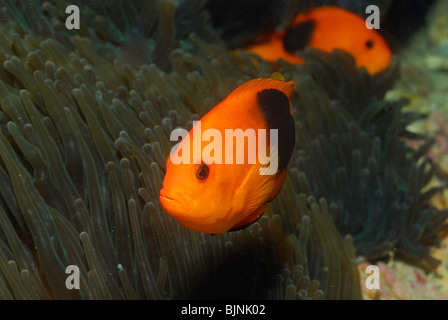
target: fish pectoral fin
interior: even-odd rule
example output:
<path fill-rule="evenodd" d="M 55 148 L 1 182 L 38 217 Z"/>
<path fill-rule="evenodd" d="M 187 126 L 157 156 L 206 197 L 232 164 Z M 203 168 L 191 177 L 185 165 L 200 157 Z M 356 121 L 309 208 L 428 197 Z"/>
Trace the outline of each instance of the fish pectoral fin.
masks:
<path fill-rule="evenodd" d="M 255 211 L 265 203 L 271 200 L 275 194 L 276 186 L 275 186 L 277 174 L 269 175 L 260 175 L 260 168 L 265 167 L 259 162 L 253 165 L 250 171 L 236 191 L 236 203 L 243 204 L 242 212 L 247 214 Z"/>
<path fill-rule="evenodd" d="M 231 232 L 241 230 L 249 226 L 261 218 L 267 207 L 267 206 L 268 205 L 264 204 L 247 217 L 242 220 L 236 224 L 229 230 L 227 231 Z"/>
<path fill-rule="evenodd" d="M 232 200 L 233 204 L 233 211 L 246 217 L 233 226 L 231 230 L 250 224 L 257 220 L 266 209 L 267 205 L 266 203 L 274 198 L 278 192 L 279 174 L 278 172 L 270 175 L 263 175 L 259 170 L 266 166 L 261 163 L 268 163 L 265 161 L 266 156 L 262 156 L 256 164 L 252 165 L 248 173 L 235 192 Z M 274 157 L 278 157 L 276 150 L 271 149 L 270 153 Z M 280 179 L 281 184 L 284 179 Z M 285 176 L 281 174 L 283 178 Z"/>

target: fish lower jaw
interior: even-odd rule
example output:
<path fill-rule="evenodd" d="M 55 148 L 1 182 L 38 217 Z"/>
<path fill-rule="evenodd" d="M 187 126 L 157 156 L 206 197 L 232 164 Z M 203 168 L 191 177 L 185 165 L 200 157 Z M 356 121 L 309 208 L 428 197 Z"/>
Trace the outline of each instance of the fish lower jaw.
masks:
<path fill-rule="evenodd" d="M 187 201 L 183 201 L 183 199 L 179 199 L 179 198 L 170 194 L 169 194 L 162 189 L 159 196 L 160 202 L 165 211 L 176 218 L 178 217 L 176 216 L 188 215 L 191 210 L 190 206 L 189 206 L 185 204 L 189 202 Z"/>

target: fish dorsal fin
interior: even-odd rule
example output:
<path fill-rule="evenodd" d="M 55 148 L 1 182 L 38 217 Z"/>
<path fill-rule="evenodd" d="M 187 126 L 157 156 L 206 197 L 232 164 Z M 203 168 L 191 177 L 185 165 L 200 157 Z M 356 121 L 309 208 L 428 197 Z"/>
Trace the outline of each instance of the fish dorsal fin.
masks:
<path fill-rule="evenodd" d="M 283 39 L 283 45 L 285 50 L 290 53 L 293 54 L 304 49 L 310 43 L 315 26 L 315 20 L 308 20 L 293 26 L 287 30 Z"/>
<path fill-rule="evenodd" d="M 274 89 L 278 90 L 282 92 L 290 99 L 292 93 L 297 84 L 293 81 L 285 81 L 269 78 L 258 78 L 246 82 L 238 87 L 231 93 L 228 95 L 227 99 L 231 99 L 236 97 L 242 94 L 246 94 L 251 92 L 256 93 L 266 89 Z"/>

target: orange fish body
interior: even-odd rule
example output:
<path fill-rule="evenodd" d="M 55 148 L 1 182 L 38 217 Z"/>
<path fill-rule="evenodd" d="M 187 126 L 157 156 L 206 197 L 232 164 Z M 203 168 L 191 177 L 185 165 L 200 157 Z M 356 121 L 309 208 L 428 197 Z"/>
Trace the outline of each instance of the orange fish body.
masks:
<path fill-rule="evenodd" d="M 257 220 L 266 209 L 266 203 L 274 199 L 282 187 L 286 173 L 286 167 L 294 146 L 294 126 L 289 99 L 295 87 L 295 82 L 261 78 L 249 81 L 238 87 L 223 101 L 216 106 L 199 121 L 171 154 L 167 161 L 167 168 L 160 196 L 161 203 L 166 212 L 174 217 L 183 225 L 196 231 L 217 234 L 244 227 Z M 233 148 L 226 135 L 228 131 L 233 132 L 238 129 L 246 133 L 254 133 L 254 141 L 264 141 L 264 147 L 270 151 L 264 153 L 277 161 L 278 167 L 273 174 L 262 175 L 260 170 L 266 167 L 266 158 L 248 159 L 256 150 L 249 147 L 249 136 L 244 138 L 244 143 L 238 144 L 232 136 Z M 276 149 L 269 149 L 271 137 L 268 132 L 272 129 L 278 129 L 278 144 Z M 174 162 L 174 152 L 183 156 L 186 163 Z M 210 147 L 220 135 L 222 139 L 222 144 L 213 144 L 220 149 L 214 149 Z M 214 157 L 218 154 L 217 150 L 223 150 L 220 164 Z M 198 137 L 202 139 L 199 153 L 195 147 Z M 261 139 L 263 130 L 266 130 L 266 140 Z"/>
<path fill-rule="evenodd" d="M 303 50 L 307 46 L 327 52 L 337 49 L 343 50 L 352 55 L 358 68 L 365 67 L 369 73 L 373 75 L 387 68 L 391 60 L 391 52 L 386 42 L 376 30 L 366 28 L 366 21 L 355 14 L 340 8 L 331 6 L 316 7 L 308 13 L 300 13 L 293 20 L 290 27 L 283 31 L 270 34 L 260 41 L 246 48 L 248 52 L 259 56 L 265 60 L 273 62 L 280 58 L 294 64 L 301 64 L 305 62 L 293 53 Z"/>

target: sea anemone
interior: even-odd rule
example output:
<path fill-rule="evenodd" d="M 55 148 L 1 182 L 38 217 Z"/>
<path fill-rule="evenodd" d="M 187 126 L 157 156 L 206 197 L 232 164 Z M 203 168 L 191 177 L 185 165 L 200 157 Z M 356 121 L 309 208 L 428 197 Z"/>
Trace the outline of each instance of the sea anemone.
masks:
<path fill-rule="evenodd" d="M 310 78 L 305 82 L 298 80 L 306 94 L 302 94 L 297 101 L 297 149 L 294 166 L 291 170 L 295 178 L 297 192 L 324 198 L 336 206 L 333 217 L 336 226 L 342 235 L 351 235 L 358 254 L 372 261 L 387 257 L 392 249 L 399 256 L 434 268 L 439 263 L 429 255 L 429 247 L 439 243 L 448 212 L 439 210 L 429 204 L 428 200 L 443 188 L 437 187 L 422 191 L 437 171 L 437 166 L 425 156 L 433 142 L 430 138 L 407 131 L 408 125 L 423 116 L 409 112 L 403 112 L 402 107 L 407 104 L 406 100 L 389 101 L 382 98 L 398 75 L 398 66 L 396 62 L 386 71 L 373 77 L 369 76 L 365 70 L 355 70 L 351 56 L 341 51 L 335 51 L 331 54 L 309 50 L 306 58 Z M 410 139 L 419 139 L 422 143 L 417 150 L 409 148 L 406 141 Z"/>
<path fill-rule="evenodd" d="M 283 189 L 260 220 L 245 230 L 212 236 L 185 229 L 162 210 L 158 198 L 165 170 L 165 162 L 171 148 L 170 132 L 177 127 L 191 128 L 192 121 L 203 115 L 241 83 L 250 79 L 270 76 L 271 65 L 242 52 L 230 53 L 208 22 L 203 1 L 96 2 L 89 8 L 84 1 L 4 1 L 1 8 L 0 43 L 0 297 L 6 299 L 131 299 L 206 298 L 338 299 L 362 298 L 354 251 L 372 258 L 380 257 L 395 246 L 406 256 L 427 257 L 427 246 L 437 243 L 438 224 L 445 217 L 425 205 L 432 192 L 421 194 L 420 190 L 432 173 L 432 165 L 420 160 L 423 153 L 406 153 L 402 168 L 393 153 L 407 122 L 400 109 L 402 102 L 389 102 L 381 100 L 393 77 L 388 74 L 376 80 L 354 67 L 353 61 L 338 53 L 323 57 L 310 52 L 307 68 L 283 65 L 282 74 L 299 84 L 292 100 L 297 129 L 296 148 Z M 77 4 L 81 10 L 81 30 L 67 30 L 64 25 L 67 4 Z M 78 266 L 80 274 L 80 289 L 69 290 L 66 286 L 68 265 Z M 398 122 L 400 130 L 391 130 Z"/>
<path fill-rule="evenodd" d="M 7 2 L 2 13 L 8 22 L 1 25 L 1 55 L 3 66 L 0 72 L 0 128 L 1 171 L 0 296 L 4 298 L 108 299 L 217 298 L 360 298 L 360 289 L 351 238 L 342 239 L 332 223 L 326 200 L 296 195 L 290 181 L 272 209 L 260 221 L 244 231 L 213 236 L 194 232 L 181 226 L 161 209 L 158 196 L 171 144 L 168 137 L 173 128 L 191 126 L 191 120 L 204 113 L 243 81 L 268 74 L 267 63 L 255 64 L 248 55 L 230 56 L 220 44 L 209 44 L 192 33 L 178 46 L 173 46 L 174 38 L 166 39 L 160 33 L 174 29 L 176 7 L 173 2 L 147 3 L 155 6 L 154 16 L 142 18 L 141 11 L 129 4 L 120 12 L 112 4 L 92 8 L 81 7 L 81 16 L 90 14 L 91 19 L 81 20 L 92 28 L 81 28 L 79 32 L 65 30 L 62 25 L 63 2 L 41 4 L 34 0 L 37 16 L 30 27 L 28 6 Z M 79 290 L 67 290 L 65 268 L 70 265 L 77 265 L 81 277 Z M 132 50 L 129 41 L 137 36 L 149 55 L 132 64 L 125 62 L 141 51 Z M 301 207 L 300 213 L 289 217 L 290 208 Z M 142 22 L 132 28 L 121 20 Z M 196 21 L 198 34 L 208 28 Z M 286 234 L 283 225 L 293 226 Z M 194 19 L 184 13 L 184 19 Z"/>

